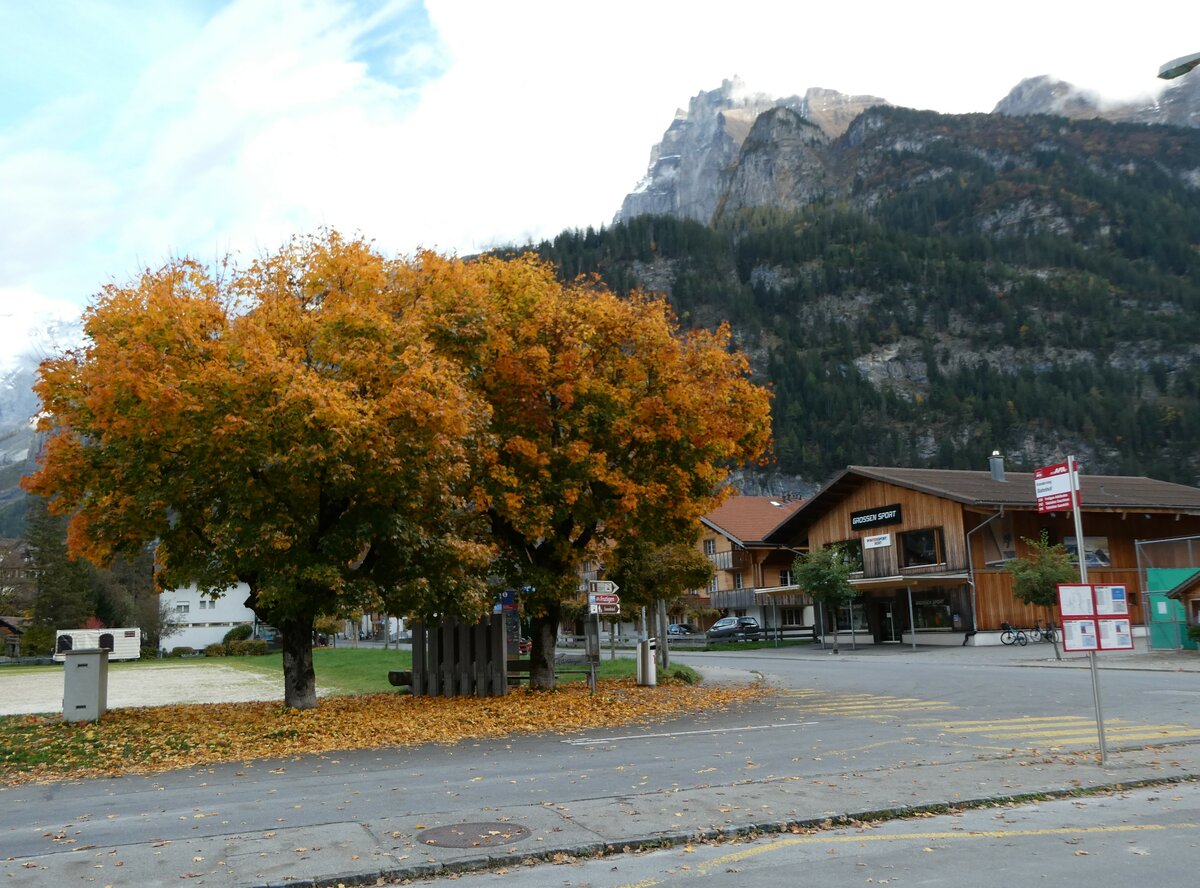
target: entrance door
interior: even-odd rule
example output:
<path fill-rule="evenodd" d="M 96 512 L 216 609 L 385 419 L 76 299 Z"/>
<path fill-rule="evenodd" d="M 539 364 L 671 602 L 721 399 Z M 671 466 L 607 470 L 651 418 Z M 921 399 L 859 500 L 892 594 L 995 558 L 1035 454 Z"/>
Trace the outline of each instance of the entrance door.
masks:
<path fill-rule="evenodd" d="M 879 629 L 879 643 L 898 643 L 901 639 L 901 628 L 898 624 L 898 617 L 894 603 L 890 601 L 881 601 L 876 604 L 876 616 Z"/>

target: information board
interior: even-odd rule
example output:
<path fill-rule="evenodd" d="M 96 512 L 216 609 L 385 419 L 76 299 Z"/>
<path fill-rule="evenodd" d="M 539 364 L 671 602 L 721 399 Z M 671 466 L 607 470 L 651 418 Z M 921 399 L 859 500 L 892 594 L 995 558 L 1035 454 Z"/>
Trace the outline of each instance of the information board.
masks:
<path fill-rule="evenodd" d="M 1126 587 L 1121 585 L 1078 584 L 1058 584 L 1059 605 L 1062 621 L 1061 625 L 1064 651 L 1086 651 L 1130 650 L 1134 648 L 1128 612 L 1128 600 Z"/>

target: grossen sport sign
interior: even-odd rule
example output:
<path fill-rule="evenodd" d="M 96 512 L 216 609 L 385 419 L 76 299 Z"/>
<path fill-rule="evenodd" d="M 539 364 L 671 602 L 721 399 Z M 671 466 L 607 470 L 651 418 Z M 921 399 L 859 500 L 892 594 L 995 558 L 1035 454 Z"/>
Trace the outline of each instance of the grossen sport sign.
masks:
<path fill-rule="evenodd" d="M 852 530 L 861 530 L 901 523 L 902 515 L 900 503 L 872 509 L 850 512 L 850 525 Z"/>

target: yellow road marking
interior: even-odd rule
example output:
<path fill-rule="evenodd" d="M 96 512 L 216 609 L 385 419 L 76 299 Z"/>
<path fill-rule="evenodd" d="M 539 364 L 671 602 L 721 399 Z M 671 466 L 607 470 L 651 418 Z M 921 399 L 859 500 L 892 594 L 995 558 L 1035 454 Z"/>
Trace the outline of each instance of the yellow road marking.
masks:
<path fill-rule="evenodd" d="M 846 836 L 831 836 L 819 834 L 776 840 L 767 845 L 752 847 L 708 861 L 695 868 L 696 875 L 707 875 L 714 869 L 787 847 L 806 844 L 811 845 L 850 844 L 873 842 L 920 841 L 960 839 L 1001 839 L 1063 835 L 1078 836 L 1093 834 L 1108 834 L 1200 829 L 1200 823 L 1181 823 L 1177 824 L 1125 824 L 1114 826 L 1071 828 L 1067 827 L 1019 830 L 949 831 L 881 835 L 877 834 L 862 834 Z"/>
<path fill-rule="evenodd" d="M 914 727 L 938 727 L 957 728 L 965 726 L 985 726 L 1019 724 L 1054 723 L 1082 723 L 1094 725 L 1094 720 L 1089 718 L 1072 716 L 1040 717 L 1021 716 L 1013 719 L 993 719 L 973 721 L 937 722 L 913 722 Z M 1123 723 L 1118 718 L 1105 722 L 1114 724 Z"/>

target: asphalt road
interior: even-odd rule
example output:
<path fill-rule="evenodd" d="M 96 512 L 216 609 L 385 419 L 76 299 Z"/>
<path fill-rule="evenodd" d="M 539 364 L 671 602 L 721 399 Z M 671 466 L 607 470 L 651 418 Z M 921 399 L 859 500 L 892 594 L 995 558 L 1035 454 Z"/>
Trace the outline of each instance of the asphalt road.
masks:
<path fill-rule="evenodd" d="M 431 866 L 466 858 L 425 846 L 425 829 L 468 822 L 523 823 L 531 835 L 511 845 L 513 855 L 596 843 L 614 845 L 694 829 L 738 829 L 761 822 L 805 821 L 829 815 L 1173 776 L 1200 771 L 1200 673 L 1103 670 L 1102 683 L 1109 748 L 1117 764 L 1107 770 L 1098 768 L 1089 671 L 1045 666 L 958 654 L 831 656 L 749 651 L 705 656 L 704 663 L 766 672 L 779 693 L 760 705 L 658 725 L 566 737 L 540 736 L 412 749 L 367 751 L 205 768 L 155 775 L 0 789 L 0 874 L 67 881 L 92 875 L 106 884 L 175 884 L 182 876 L 199 884 L 250 885 L 399 871 L 414 863 Z M 117 866 L 122 870 L 91 873 L 87 867 Z"/>
<path fill-rule="evenodd" d="M 500 885 L 585 886 L 592 888 L 674 888 L 697 885 L 706 888 L 743 888 L 748 885 L 918 885 L 930 888 L 1004 888 L 1024 884 L 1128 888 L 1132 885 L 1186 885 L 1195 881 L 1195 863 L 1200 857 L 1200 784 L 1188 783 L 1075 799 L 1006 806 L 810 833 L 773 835 L 750 841 L 697 844 L 640 854 L 508 868 L 502 871 L 464 875 L 455 882 L 457 888 L 495 888 Z"/>

